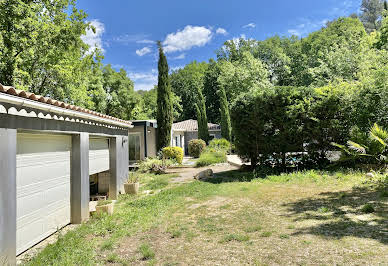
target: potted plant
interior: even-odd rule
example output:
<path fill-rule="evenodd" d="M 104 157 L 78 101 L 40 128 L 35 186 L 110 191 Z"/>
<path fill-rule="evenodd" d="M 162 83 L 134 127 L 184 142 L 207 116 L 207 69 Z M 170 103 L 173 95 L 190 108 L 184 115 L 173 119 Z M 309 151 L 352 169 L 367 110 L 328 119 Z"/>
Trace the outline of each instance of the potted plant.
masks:
<path fill-rule="evenodd" d="M 131 173 L 127 181 L 128 182 L 124 184 L 124 189 L 126 194 L 137 194 L 139 190 L 139 180 L 138 175 L 134 174 L 136 173 Z"/>
<path fill-rule="evenodd" d="M 100 200 L 97 202 L 96 209 L 96 213 L 106 213 L 110 215 L 114 214 L 113 213 L 113 209 L 114 205 L 112 201 L 113 200 Z"/>

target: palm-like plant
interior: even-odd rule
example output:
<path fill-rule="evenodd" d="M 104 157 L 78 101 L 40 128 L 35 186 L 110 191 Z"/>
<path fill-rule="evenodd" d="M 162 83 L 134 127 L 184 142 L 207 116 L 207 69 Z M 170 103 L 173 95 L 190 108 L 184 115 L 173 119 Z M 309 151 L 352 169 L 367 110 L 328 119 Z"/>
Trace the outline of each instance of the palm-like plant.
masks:
<path fill-rule="evenodd" d="M 365 138 L 361 139 L 360 142 L 357 142 L 349 140 L 346 145 L 342 145 L 335 143 L 331 144 L 341 149 L 343 153 L 342 160 L 360 160 L 364 161 L 364 159 L 370 162 L 381 164 L 385 164 L 388 163 L 388 131 L 375 123 L 371 128 Z"/>

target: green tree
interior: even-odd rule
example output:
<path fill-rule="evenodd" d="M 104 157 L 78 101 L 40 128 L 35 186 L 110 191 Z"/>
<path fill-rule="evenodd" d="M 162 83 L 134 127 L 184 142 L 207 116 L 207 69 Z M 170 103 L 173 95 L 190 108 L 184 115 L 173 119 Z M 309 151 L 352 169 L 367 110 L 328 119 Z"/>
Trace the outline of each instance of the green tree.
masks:
<path fill-rule="evenodd" d="M 293 59 L 297 61 L 296 68 L 292 73 L 294 81 L 293 85 L 302 86 L 323 86 L 335 80 L 344 80 L 351 81 L 356 79 L 360 71 L 361 66 L 365 60 L 365 55 L 371 44 L 368 36 L 362 24 L 358 19 L 348 18 L 340 18 L 331 23 L 326 27 L 309 35 L 308 37 L 303 39 L 300 44 L 301 45 L 299 55 L 301 59 Z"/>
<path fill-rule="evenodd" d="M 128 120 L 132 118 L 132 112 L 135 107 L 140 99 L 140 96 L 134 92 L 134 86 L 133 82 L 129 79 L 125 70 L 121 68 L 118 72 L 113 69 L 109 63 L 103 69 L 103 87 L 105 91 L 106 95 L 106 108 L 105 113 L 109 115 Z"/>
<path fill-rule="evenodd" d="M 248 91 L 252 88 L 256 88 L 267 87 L 271 85 L 268 78 L 268 72 L 265 65 L 258 59 L 254 58 L 250 52 L 243 52 L 241 58 L 238 60 L 233 62 L 222 60 L 218 62 L 220 69 L 220 73 L 217 79 L 218 86 L 224 88 L 226 93 L 229 100 L 234 99 L 240 94 Z"/>
<path fill-rule="evenodd" d="M 198 101 L 195 105 L 196 110 L 197 114 L 198 132 L 198 138 L 203 140 L 207 143 L 209 141 L 210 137 L 209 138 L 208 124 L 206 112 L 206 106 L 204 97 L 200 88 L 197 88 L 198 97 Z"/>
<path fill-rule="evenodd" d="M 135 111 L 134 110 L 134 115 L 133 119 L 145 120 L 146 119 L 157 119 L 157 86 L 148 91 L 136 91 L 142 97 L 138 104 Z M 172 93 L 173 113 L 173 119 L 174 121 L 178 120 L 181 115 L 182 109 L 181 101 L 180 97 Z"/>
<path fill-rule="evenodd" d="M 159 52 L 158 71 L 157 101 L 157 122 L 158 126 L 157 130 L 158 134 L 157 143 L 157 150 L 160 150 L 165 147 L 170 146 L 171 138 L 171 129 L 173 120 L 173 116 L 172 114 L 173 110 L 172 103 L 172 96 L 170 83 L 169 78 L 169 69 L 166 56 L 165 55 L 160 41 L 158 41 Z"/>
<path fill-rule="evenodd" d="M 262 41 L 257 42 L 253 52 L 254 57 L 260 59 L 267 67 L 269 74 L 269 79 L 272 84 L 282 86 L 290 84 L 291 65 L 291 59 L 287 52 L 288 46 L 296 40 L 293 38 L 280 38 L 279 36 L 275 36 Z"/>
<path fill-rule="evenodd" d="M 175 94 L 181 98 L 182 102 L 182 109 L 181 116 L 177 119 L 182 120 L 192 119 L 196 114 L 195 104 L 198 100 L 197 89 L 203 90 L 204 82 L 204 76 L 208 66 L 207 63 L 203 62 L 199 63 L 194 61 L 188 64 L 183 68 L 173 72 L 170 76 L 171 86 L 172 90 Z"/>
<path fill-rule="evenodd" d="M 219 89 L 219 85 L 217 81 L 220 71 L 219 67 L 216 61 L 210 58 L 209 62 L 208 67 L 205 73 L 204 78 L 203 93 L 206 101 L 206 105 L 208 120 L 213 123 L 220 123 L 220 102 L 219 97 L 217 93 Z"/>
<path fill-rule="evenodd" d="M 218 93 L 221 107 L 220 109 L 221 117 L 221 136 L 229 141 L 231 141 L 232 137 L 231 135 L 232 131 L 231 124 L 229 109 L 229 105 L 227 99 L 226 93 L 224 89 L 222 88 L 221 88 Z"/>
<path fill-rule="evenodd" d="M 377 49 L 383 49 L 388 50 L 388 16 L 384 16 L 381 24 L 380 33 L 377 41 L 375 45 Z M 388 11 L 385 11 L 385 14 L 388 14 Z"/>
<path fill-rule="evenodd" d="M 381 24 L 381 20 L 382 12 L 384 8 L 383 2 L 380 0 L 362 0 L 361 7 L 361 12 L 360 19 L 364 25 L 365 28 L 368 33 L 375 31 L 379 29 Z"/>
<path fill-rule="evenodd" d="M 83 20 L 87 17 L 85 13 L 75 8 L 75 1 L 70 0 L 38 1 L 6 0 L 0 2 L 0 79 L 3 83 L 12 85 L 36 93 L 53 97 L 73 103 L 83 102 L 86 96 L 88 72 L 94 55 L 85 55 L 89 47 L 80 39 L 89 25 Z M 78 89 L 81 95 L 78 100 L 72 101 L 71 97 L 77 94 Z"/>

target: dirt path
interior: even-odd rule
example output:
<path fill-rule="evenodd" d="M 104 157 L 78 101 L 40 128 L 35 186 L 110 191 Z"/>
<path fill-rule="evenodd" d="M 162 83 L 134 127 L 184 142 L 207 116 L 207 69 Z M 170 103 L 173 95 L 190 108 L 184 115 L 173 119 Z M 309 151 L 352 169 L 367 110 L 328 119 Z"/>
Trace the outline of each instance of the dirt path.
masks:
<path fill-rule="evenodd" d="M 185 183 L 190 182 L 194 180 L 194 176 L 200 172 L 206 170 L 206 169 L 210 169 L 215 173 L 225 172 L 229 171 L 236 170 L 239 168 L 237 167 L 226 163 L 224 164 L 220 164 L 212 166 L 198 168 L 190 167 L 175 168 L 169 169 L 168 168 L 167 173 L 171 174 L 172 173 L 176 173 L 180 175 L 179 177 L 173 178 L 171 182 L 174 183 Z"/>

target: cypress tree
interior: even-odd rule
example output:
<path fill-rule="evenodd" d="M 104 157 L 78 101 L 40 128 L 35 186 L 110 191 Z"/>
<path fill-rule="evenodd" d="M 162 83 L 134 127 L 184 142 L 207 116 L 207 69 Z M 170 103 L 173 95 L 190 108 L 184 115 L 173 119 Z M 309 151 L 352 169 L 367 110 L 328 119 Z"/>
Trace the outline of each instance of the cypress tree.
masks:
<path fill-rule="evenodd" d="M 172 95 L 171 88 L 169 80 L 169 72 L 167 60 L 165 55 L 160 41 L 158 41 L 159 54 L 158 69 L 158 75 L 157 98 L 157 134 L 157 149 L 160 150 L 165 147 L 170 146 L 171 136 L 171 129 L 173 120 L 173 116 Z"/>
<path fill-rule="evenodd" d="M 218 92 L 218 94 L 220 101 L 221 124 L 221 136 L 229 141 L 231 141 L 231 130 L 232 132 L 231 123 L 229 109 L 226 93 L 224 88 L 221 88 Z"/>
<path fill-rule="evenodd" d="M 200 88 L 197 89 L 198 95 L 198 104 L 195 105 L 196 110 L 197 114 L 198 130 L 198 138 L 203 140 L 208 143 L 210 137 L 209 136 L 208 125 L 206 111 L 206 107 L 204 98 L 202 92 Z"/>

